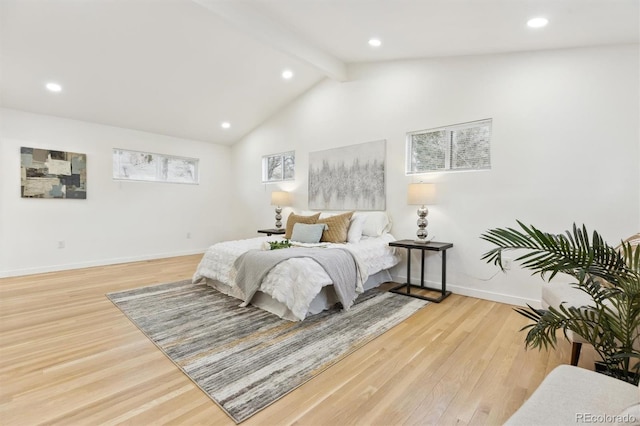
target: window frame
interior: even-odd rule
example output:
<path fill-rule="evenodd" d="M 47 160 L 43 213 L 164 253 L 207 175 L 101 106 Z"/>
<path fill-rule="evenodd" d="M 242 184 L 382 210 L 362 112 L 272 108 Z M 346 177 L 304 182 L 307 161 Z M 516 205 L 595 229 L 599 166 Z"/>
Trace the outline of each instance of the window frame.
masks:
<path fill-rule="evenodd" d="M 478 171 L 491 170 L 491 154 L 492 118 L 486 119 L 478 120 L 435 128 L 417 131 L 408 132 L 406 135 L 405 151 L 405 175 L 411 175 L 444 172 Z M 454 167 L 453 150 L 453 136 L 455 131 L 480 127 L 488 127 L 488 165 L 485 167 Z M 442 168 L 423 170 L 415 170 L 413 164 L 414 164 L 413 147 L 414 141 L 413 136 L 431 133 L 445 132 L 444 151 L 444 163 Z"/>
<path fill-rule="evenodd" d="M 295 150 L 288 151 L 279 153 L 264 155 L 262 158 L 262 183 L 270 183 L 287 181 L 291 181 L 295 180 Z M 282 176 L 279 178 L 273 178 L 269 179 L 268 173 L 268 169 L 269 159 L 280 157 L 281 164 L 283 165 L 282 170 Z M 285 161 L 285 157 L 291 157 L 293 162 L 293 166 L 292 175 L 289 177 L 285 177 L 285 172 L 284 167 Z"/>

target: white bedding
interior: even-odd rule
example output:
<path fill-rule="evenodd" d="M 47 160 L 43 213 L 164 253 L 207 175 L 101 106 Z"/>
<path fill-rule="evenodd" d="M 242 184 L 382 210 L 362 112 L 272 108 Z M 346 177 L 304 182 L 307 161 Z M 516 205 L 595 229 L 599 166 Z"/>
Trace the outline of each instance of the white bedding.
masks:
<path fill-rule="evenodd" d="M 301 320 L 305 318 L 313 300 L 325 286 L 331 285 L 332 281 L 322 267 L 311 258 L 292 258 L 275 266 L 262 282 L 260 291 L 286 306 L 295 319 Z M 264 243 L 283 238 L 274 236 L 266 236 L 249 239 L 229 241 L 215 244 L 206 251 L 193 277 L 194 283 L 206 278 L 208 283 L 216 282 L 216 288 L 234 297 L 241 297 L 234 286 L 234 262 L 243 253 L 252 249 L 261 249 Z M 399 257 L 388 243 L 396 239 L 387 233 L 377 237 L 363 237 L 358 243 L 334 244 L 323 243 L 322 246 L 347 248 L 357 259 L 362 277 L 362 281 L 366 281 L 369 276 L 392 267 L 399 262 Z M 358 292 L 362 292 L 363 288 L 359 285 Z"/>

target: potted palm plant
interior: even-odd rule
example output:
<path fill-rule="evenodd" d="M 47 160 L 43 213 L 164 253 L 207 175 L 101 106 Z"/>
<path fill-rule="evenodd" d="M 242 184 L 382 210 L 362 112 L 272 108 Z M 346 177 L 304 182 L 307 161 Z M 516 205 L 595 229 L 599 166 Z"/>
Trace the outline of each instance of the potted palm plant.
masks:
<path fill-rule="evenodd" d="M 529 306 L 514 309 L 519 313 L 533 321 L 521 330 L 528 330 L 525 340 L 526 347 L 542 349 L 555 348 L 557 341 L 557 331 L 561 329 L 565 333 L 570 330 L 582 337 L 593 346 L 602 360 L 601 364 L 605 373 L 637 385 L 639 364 L 631 360 L 640 356 L 640 247 L 628 241 L 623 242 L 617 247 L 609 246 L 597 232 L 589 233 L 585 226 L 579 227 L 574 224 L 572 229 L 562 234 L 547 233 L 518 221 L 519 229 L 509 228 L 490 229 L 479 237 L 497 246 L 483 255 L 482 259 L 499 266 L 503 270 L 503 252 L 517 250 L 522 254 L 514 260 L 549 282 L 557 274 L 567 274 L 575 279 L 574 286 L 590 296 L 592 303 L 588 306 L 568 306 L 564 304 L 544 310 Z"/>

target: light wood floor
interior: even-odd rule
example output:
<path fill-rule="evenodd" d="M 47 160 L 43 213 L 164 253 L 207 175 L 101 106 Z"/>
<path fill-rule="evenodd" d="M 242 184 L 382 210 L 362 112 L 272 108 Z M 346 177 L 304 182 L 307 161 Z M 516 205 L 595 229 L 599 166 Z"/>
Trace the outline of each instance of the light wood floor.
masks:
<path fill-rule="evenodd" d="M 81 425 L 112 424 L 188 424 L 233 425 L 232 421 L 168 359 L 105 297 L 105 293 L 191 277 L 201 256 L 197 255 L 21 277 L 0 279 L 0 425 L 64 424 Z M 568 361 L 570 346 L 565 342 L 554 352 L 524 351 L 522 334 L 517 331 L 527 322 L 507 305 L 455 295 L 440 304 L 432 304 L 245 422 L 243 425 L 345 425 L 501 424 L 517 409 L 551 369 Z M 586 347 L 580 365 L 591 370 L 595 353 Z"/>

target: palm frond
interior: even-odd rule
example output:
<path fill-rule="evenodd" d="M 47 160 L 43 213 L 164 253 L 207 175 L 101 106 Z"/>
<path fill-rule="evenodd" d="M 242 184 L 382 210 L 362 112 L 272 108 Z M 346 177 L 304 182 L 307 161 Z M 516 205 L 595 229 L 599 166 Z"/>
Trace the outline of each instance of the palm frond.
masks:
<path fill-rule="evenodd" d="M 533 226 L 528 226 L 518 220 L 517 222 L 521 229 L 507 228 L 490 229 L 479 237 L 497 246 L 483 254 L 481 258 L 489 263 L 493 263 L 504 269 L 502 264 L 503 252 L 511 250 L 528 250 L 525 254 L 521 255 L 514 260 L 522 263 L 522 267 L 532 270 L 534 274 L 539 274 L 544 278 L 550 280 L 559 273 L 564 273 L 580 279 L 585 275 L 593 275 L 611 282 L 615 285 L 618 277 L 629 273 L 628 268 L 622 255 L 614 248 L 608 245 L 597 232 L 593 231 L 591 239 L 585 226 L 579 227 L 574 224 L 571 232 L 567 231 L 563 234 L 552 234 L 541 231 Z"/>
<path fill-rule="evenodd" d="M 561 329 L 566 338 L 570 331 L 579 335 L 591 344 L 600 356 L 611 375 L 636 384 L 640 374 L 630 376 L 631 359 L 640 359 L 640 297 L 640 234 L 622 242 L 617 248 L 611 246 L 595 231 L 590 234 L 586 227 L 574 224 L 570 231 L 559 234 L 547 233 L 518 221 L 519 229 L 509 228 L 490 229 L 479 237 L 497 246 L 483 254 L 482 259 L 503 269 L 503 253 L 512 250 L 525 250 L 514 260 L 544 279 L 550 280 L 561 272 L 576 279 L 574 286 L 588 295 L 592 301 L 589 306 L 569 306 L 563 303 L 545 310 L 528 306 L 514 309 L 532 322 L 520 330 L 527 331 L 525 341 L 526 347 L 544 349 L 554 348 L 557 342 L 557 332 Z M 633 368 L 636 373 L 640 373 L 640 361 Z"/>

